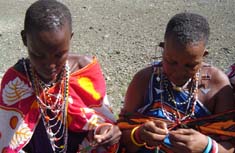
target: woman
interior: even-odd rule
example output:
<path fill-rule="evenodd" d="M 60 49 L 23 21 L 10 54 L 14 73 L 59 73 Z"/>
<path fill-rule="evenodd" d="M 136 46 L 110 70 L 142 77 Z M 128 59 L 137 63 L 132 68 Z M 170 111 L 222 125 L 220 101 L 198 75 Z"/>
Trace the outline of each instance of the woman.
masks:
<path fill-rule="evenodd" d="M 164 38 L 164 43 L 160 43 L 164 50 L 162 54 L 162 61 L 154 63 L 149 67 L 142 69 L 135 75 L 128 88 L 126 94 L 124 106 L 120 115 L 119 126 L 122 130 L 123 134 L 122 138 L 122 142 L 126 148 L 127 152 L 152 152 L 156 151 L 171 152 L 220 152 L 234 152 L 233 140 L 220 140 L 208 134 L 203 130 L 199 130 L 202 121 L 192 121 L 198 119 L 227 111 L 233 109 L 235 105 L 231 86 L 226 76 L 222 71 L 215 67 L 207 64 L 203 62 L 203 57 L 207 54 L 206 47 L 209 35 L 209 26 L 207 20 L 200 15 L 191 13 L 181 13 L 174 16 L 167 25 Z M 232 127 L 234 124 L 234 118 L 232 118 Z M 231 112 L 228 116 L 232 117 Z"/>
<path fill-rule="evenodd" d="M 72 36 L 72 21 L 69 9 L 62 3 L 52 0 L 40 0 L 33 3 L 26 12 L 24 29 L 21 34 L 24 45 L 28 48 L 28 58 L 19 60 L 14 66 L 9 68 L 5 74 L 1 82 L 0 121 L 0 152 L 17 152 L 21 151 L 43 153 L 61 152 L 65 153 L 80 152 L 117 152 L 119 144 L 118 144 L 121 133 L 118 127 L 114 124 L 115 119 L 107 103 L 105 81 L 99 64 L 96 58 L 69 53 L 70 44 Z"/>

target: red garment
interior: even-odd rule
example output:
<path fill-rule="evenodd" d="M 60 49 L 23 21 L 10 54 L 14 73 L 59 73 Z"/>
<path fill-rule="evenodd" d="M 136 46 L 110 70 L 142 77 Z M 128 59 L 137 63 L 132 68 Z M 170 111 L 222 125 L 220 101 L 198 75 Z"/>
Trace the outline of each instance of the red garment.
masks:
<path fill-rule="evenodd" d="M 35 94 L 26 76 L 11 67 L 5 74 L 2 80 L 1 86 L 0 109 L 0 124 L 0 135 L 0 152 L 17 152 L 25 146 L 31 138 L 40 118 L 40 113 L 38 103 L 36 100 Z M 69 95 L 68 118 L 68 124 L 69 130 L 76 132 L 88 131 L 92 131 L 100 124 L 106 122 L 113 123 L 115 120 L 111 111 L 108 105 L 104 104 L 106 93 L 106 87 L 104 78 L 98 61 L 94 58 L 93 62 L 81 69 L 71 74 L 69 79 Z M 48 90 L 50 93 L 57 94 L 56 89 L 61 84 L 57 84 Z M 91 140 L 88 138 L 83 141 L 82 145 L 85 149 L 89 144 Z M 114 149 L 117 149 L 118 145 L 114 145 Z M 91 153 L 93 148 L 90 148 Z"/>
<path fill-rule="evenodd" d="M 235 145 L 235 110 L 231 110 L 233 111 L 229 111 L 218 114 L 207 116 L 209 117 L 203 117 L 195 119 L 190 119 L 183 121 L 180 123 L 173 122 L 160 118 L 145 116 L 139 113 L 131 114 L 121 114 L 120 118 L 118 122 L 118 125 L 120 129 L 133 129 L 133 128 L 142 124 L 148 121 L 155 120 L 161 120 L 167 123 L 168 129 L 171 130 L 179 128 L 191 128 L 196 130 L 204 134 L 209 136 L 218 142 L 229 141 Z M 156 146 L 156 149 L 160 149 L 159 148 L 167 153 L 171 153 L 174 151 L 166 146 L 166 145 L 162 144 L 158 146 Z M 124 151 L 122 152 L 125 152 L 125 148 Z"/>

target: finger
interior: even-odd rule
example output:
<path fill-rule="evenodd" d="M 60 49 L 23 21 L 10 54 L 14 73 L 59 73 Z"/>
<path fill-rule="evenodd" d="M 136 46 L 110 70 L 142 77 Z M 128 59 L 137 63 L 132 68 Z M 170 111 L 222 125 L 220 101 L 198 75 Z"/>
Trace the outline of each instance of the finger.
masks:
<path fill-rule="evenodd" d="M 150 123 L 146 124 L 143 125 L 145 130 L 148 132 L 155 133 L 160 135 L 164 135 L 168 134 L 168 130 L 163 124 L 165 123 L 159 122 L 148 122 Z"/>
<path fill-rule="evenodd" d="M 190 136 L 176 133 L 172 134 L 174 133 L 169 133 L 169 137 L 171 141 L 171 142 L 175 142 L 186 143 L 190 140 Z"/>
<path fill-rule="evenodd" d="M 113 130 L 113 126 L 110 126 L 110 127 L 104 130 L 102 130 L 102 133 L 96 134 L 95 133 L 94 138 L 97 142 L 98 143 L 103 143 L 103 142 L 112 138 Z"/>
<path fill-rule="evenodd" d="M 99 142 L 98 145 L 107 145 L 107 146 L 115 144 L 119 142 L 120 136 L 118 135 L 119 136 L 113 135 L 115 136 L 110 136 L 112 137 L 105 139 L 101 139 L 103 140 Z"/>
<path fill-rule="evenodd" d="M 186 144 L 180 141 L 178 141 L 172 140 L 170 137 L 171 147 L 174 148 L 182 149 L 185 148 L 187 145 Z"/>
<path fill-rule="evenodd" d="M 171 148 L 174 148 L 174 152 L 178 152 L 181 151 L 181 152 L 186 149 L 187 144 L 184 143 L 179 141 L 174 140 L 170 135 L 171 134 L 167 135 L 163 141 L 163 143 L 166 147 L 167 146 Z"/>
<path fill-rule="evenodd" d="M 114 126 L 113 124 L 112 128 L 108 129 L 108 131 L 102 135 L 101 134 L 102 138 L 101 136 L 99 140 L 99 145 L 112 145 L 118 143 L 121 136 L 121 132 L 118 127 L 119 126 Z"/>
<path fill-rule="evenodd" d="M 153 121 L 155 125 L 155 126 L 160 127 L 158 128 L 165 129 L 167 132 L 168 130 L 167 125 L 168 124 L 164 122 L 159 120 L 155 120 Z"/>
<path fill-rule="evenodd" d="M 171 133 L 179 134 L 188 135 L 193 134 L 195 130 L 191 129 L 179 128 L 179 129 L 171 131 Z"/>
<path fill-rule="evenodd" d="M 193 133 L 194 135 L 194 130 L 190 129 L 177 129 L 179 130 L 171 131 L 170 131 L 169 135 L 171 140 L 173 141 L 185 143 L 185 144 L 191 140 Z"/>
<path fill-rule="evenodd" d="M 166 135 L 157 134 L 147 130 L 143 128 L 141 129 L 143 130 L 139 129 L 141 130 L 140 133 L 140 139 L 144 142 L 149 146 L 156 146 L 160 144 L 165 137 Z"/>

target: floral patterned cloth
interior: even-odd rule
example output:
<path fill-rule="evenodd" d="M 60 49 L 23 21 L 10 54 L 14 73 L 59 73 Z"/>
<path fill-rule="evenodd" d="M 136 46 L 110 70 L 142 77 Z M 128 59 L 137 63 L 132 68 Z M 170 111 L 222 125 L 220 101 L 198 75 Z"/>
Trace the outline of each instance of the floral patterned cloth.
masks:
<path fill-rule="evenodd" d="M 15 69 L 15 67 L 11 67 L 5 74 L 2 80 L 1 86 L 0 105 L 0 152 L 19 152 L 30 140 L 40 120 L 41 116 L 38 103 L 36 100 L 35 94 L 28 80 L 24 71 L 20 72 Z M 69 131 L 76 132 L 87 132 L 93 133 L 92 131 L 100 124 L 105 122 L 114 123 L 115 119 L 111 110 L 108 104 L 108 101 L 106 95 L 106 87 L 104 78 L 99 64 L 96 58 L 94 58 L 92 63 L 81 69 L 71 74 L 70 73 L 69 90 L 68 123 Z M 118 149 L 118 144 L 116 144 L 112 147 L 112 151 L 108 151 L 104 148 L 93 148 L 89 146 L 91 139 L 87 136 L 83 141 L 78 149 L 86 149 L 86 152 L 94 152 L 94 150 L 102 150 L 99 152 L 114 152 Z M 55 94 L 53 88 L 60 84 L 56 84 L 48 91 Z M 22 67 L 22 59 L 15 65 Z"/>

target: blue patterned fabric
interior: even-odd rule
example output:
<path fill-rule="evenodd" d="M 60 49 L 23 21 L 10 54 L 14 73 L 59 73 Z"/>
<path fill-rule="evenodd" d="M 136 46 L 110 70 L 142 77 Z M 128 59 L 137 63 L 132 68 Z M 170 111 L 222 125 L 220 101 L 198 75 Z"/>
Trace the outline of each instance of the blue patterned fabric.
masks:
<path fill-rule="evenodd" d="M 194 97 L 190 96 L 192 95 L 192 92 L 186 90 L 178 91 L 172 89 L 172 84 L 162 72 L 162 68 L 161 63 L 154 63 L 153 66 L 154 73 L 152 74 L 147 93 L 145 100 L 145 105 L 141 108 L 138 111 L 143 114 L 149 116 L 166 119 L 173 121 L 177 120 L 176 115 L 175 114 L 178 110 L 182 116 L 182 117 L 190 113 L 192 106 L 195 101 Z M 188 118 L 196 118 L 203 117 L 207 116 L 211 114 L 203 105 L 199 100 L 196 100 L 196 103 L 194 109 L 194 114 L 193 114 Z M 157 150 L 147 150 L 147 149 L 143 147 L 137 152 L 146 153 L 153 153 Z M 174 98 L 177 104 L 175 107 L 175 103 L 172 102 L 172 100 L 169 100 L 169 93 Z M 158 153 L 162 153 L 164 152 L 159 150 Z"/>

